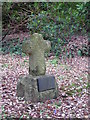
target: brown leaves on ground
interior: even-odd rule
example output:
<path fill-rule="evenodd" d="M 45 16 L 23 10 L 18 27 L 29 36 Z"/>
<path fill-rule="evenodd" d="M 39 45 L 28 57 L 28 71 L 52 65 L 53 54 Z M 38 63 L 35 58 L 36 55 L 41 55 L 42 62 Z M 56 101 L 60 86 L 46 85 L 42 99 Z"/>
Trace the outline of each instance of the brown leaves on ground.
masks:
<path fill-rule="evenodd" d="M 80 118 L 88 118 L 89 113 L 88 108 L 88 104 L 87 106 L 88 100 L 88 77 L 87 79 L 88 71 L 88 58 L 86 57 L 77 57 L 69 59 L 57 59 L 53 56 L 49 57 L 51 58 L 46 59 L 46 65 L 47 71 L 46 69 L 46 74 L 54 74 L 59 87 L 59 97 L 56 99 L 48 100 L 44 103 L 40 103 L 40 102 L 37 103 L 25 102 L 24 99 L 17 98 L 16 91 L 17 82 L 19 77 L 22 75 L 28 74 L 29 59 L 27 56 L 23 57 L 20 56 L 7 54 L 8 55 L 4 55 L 0 56 L 1 60 L 0 63 L 2 66 L 1 72 L 2 82 L 2 90 L 0 86 L 0 90 L 1 96 L 2 110 L 2 116 L 3 118 L 6 116 L 11 117 L 34 118 L 60 118 L 64 117 L 71 118 L 75 117 Z M 0 84 L 1 86 L 1 81 Z"/>

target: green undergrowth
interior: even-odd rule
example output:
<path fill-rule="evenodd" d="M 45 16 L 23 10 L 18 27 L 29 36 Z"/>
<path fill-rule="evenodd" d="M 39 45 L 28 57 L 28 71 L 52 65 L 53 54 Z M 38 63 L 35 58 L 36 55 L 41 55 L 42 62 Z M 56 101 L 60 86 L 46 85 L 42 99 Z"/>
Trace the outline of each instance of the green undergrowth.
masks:
<path fill-rule="evenodd" d="M 90 84 L 88 83 L 85 85 L 81 87 L 74 83 L 73 83 L 69 86 L 67 86 L 67 90 L 65 90 L 66 86 L 61 87 L 60 89 L 64 91 L 65 91 L 65 93 L 69 96 L 71 96 L 77 93 L 78 94 L 80 94 L 81 93 L 83 89 L 89 89 L 90 88 Z M 73 88 L 75 89 L 72 89 Z"/>
<path fill-rule="evenodd" d="M 80 33 L 80 34 L 84 36 L 87 32 L 89 24 L 89 20 L 88 16 L 89 12 L 89 3 L 77 3 L 79 2 L 73 3 L 68 2 L 66 3 L 60 3 L 55 2 L 55 3 L 48 2 L 44 2 L 38 3 L 39 2 L 29 3 L 16 3 L 12 2 L 8 3 L 3 3 L 2 5 L 2 9 L 3 13 L 2 16 L 3 28 L 7 28 L 9 29 L 13 27 L 14 26 L 19 26 L 20 24 L 20 31 L 19 28 L 15 30 L 18 34 L 21 30 L 24 32 L 28 30 L 31 36 L 34 33 L 38 33 L 42 34 L 43 38 L 50 41 L 52 46 L 51 50 L 51 54 L 52 52 L 57 56 L 66 56 L 70 58 L 75 56 L 75 55 L 72 49 L 68 50 L 67 45 L 68 45 L 70 41 L 72 36 L 76 34 L 76 35 Z M 14 53 L 18 55 L 21 55 L 22 53 L 22 43 L 21 43 L 19 38 L 14 38 L 16 39 L 11 39 L 8 41 L 4 39 L 4 40 L 2 43 L 2 48 L 3 54 L 12 53 L 10 54 Z M 77 53 L 80 56 L 84 56 L 82 55 L 88 56 L 88 53 L 87 46 L 84 46 L 83 49 L 78 50 Z M 27 20 L 26 23 L 21 25 L 22 22 L 23 23 L 26 19 Z M 5 34 L 5 32 L 3 29 L 3 33 L 2 36 L 6 35 Z M 55 65 L 57 61 L 54 60 L 53 62 Z"/>

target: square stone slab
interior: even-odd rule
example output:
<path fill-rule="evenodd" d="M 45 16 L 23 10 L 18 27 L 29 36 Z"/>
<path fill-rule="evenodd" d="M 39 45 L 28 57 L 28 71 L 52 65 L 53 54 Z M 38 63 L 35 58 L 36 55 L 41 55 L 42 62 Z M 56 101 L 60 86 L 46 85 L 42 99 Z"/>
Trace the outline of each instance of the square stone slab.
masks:
<path fill-rule="evenodd" d="M 41 92 L 52 89 L 55 89 L 55 77 L 53 76 L 44 76 L 42 77 L 41 77 L 37 79 L 38 91 Z"/>

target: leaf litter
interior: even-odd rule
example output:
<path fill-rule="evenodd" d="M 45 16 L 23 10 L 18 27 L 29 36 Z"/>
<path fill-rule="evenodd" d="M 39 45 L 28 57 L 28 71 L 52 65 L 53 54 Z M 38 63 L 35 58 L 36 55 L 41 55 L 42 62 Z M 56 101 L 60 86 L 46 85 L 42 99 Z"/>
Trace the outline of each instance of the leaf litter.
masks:
<path fill-rule="evenodd" d="M 58 59 L 58 63 L 54 56 L 52 56 L 46 59 L 46 74 L 53 74 L 55 77 L 59 87 L 59 97 L 56 99 L 47 100 L 46 102 L 40 102 L 36 103 L 26 102 L 25 103 L 24 98 L 21 99 L 17 97 L 16 93 L 16 89 L 18 78 L 23 75 L 27 75 L 28 73 L 29 59 L 27 56 L 23 57 L 16 55 L 10 56 L 12 55 L 8 54 L 6 55 L 0 56 L 1 59 L 0 64 L 2 64 L 2 70 L 1 74 L 2 80 L 2 89 L 0 89 L 1 97 L 1 101 L 3 109 L 2 116 L 3 119 L 5 116 L 19 118 L 65 118 L 88 118 L 89 113 L 88 106 L 88 81 L 88 77 L 87 79 L 88 73 L 88 57 L 81 57 L 77 56 L 74 58 L 68 59 L 65 63 L 64 60 Z M 52 63 L 51 61 L 54 59 L 54 60 Z"/>

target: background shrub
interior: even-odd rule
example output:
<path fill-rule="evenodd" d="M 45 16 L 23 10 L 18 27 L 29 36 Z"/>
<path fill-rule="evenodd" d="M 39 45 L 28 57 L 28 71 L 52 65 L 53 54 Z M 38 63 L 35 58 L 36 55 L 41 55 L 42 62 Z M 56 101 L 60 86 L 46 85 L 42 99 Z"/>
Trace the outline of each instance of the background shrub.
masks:
<path fill-rule="evenodd" d="M 52 44 L 52 48 L 51 52 L 55 53 L 56 56 L 62 55 L 63 52 L 67 54 L 67 56 L 71 55 L 73 53 L 72 50 L 67 53 L 67 49 L 66 46 L 69 42 L 71 40 L 71 36 L 79 33 L 85 35 L 87 30 L 88 32 L 89 30 L 89 19 L 88 15 L 89 15 L 90 2 L 86 3 L 79 3 L 67 2 L 63 3 L 53 2 L 43 2 L 37 3 L 39 2 L 21 3 L 15 3 L 9 2 L 11 3 L 3 3 L 2 9 L 3 13 L 2 15 L 3 25 L 3 35 L 4 37 L 8 30 L 9 31 L 8 34 L 9 34 L 22 31 L 25 32 L 30 32 L 30 35 L 36 32 L 41 33 L 46 40 L 50 40 Z M 20 52 L 21 50 L 17 48 L 21 48 L 17 43 L 17 47 L 11 47 L 10 51 L 14 52 L 18 50 Z M 81 51 L 77 52 L 80 53 L 80 52 Z M 88 54 L 87 52 L 86 54 Z M 12 50 L 13 49 L 15 50 Z"/>

